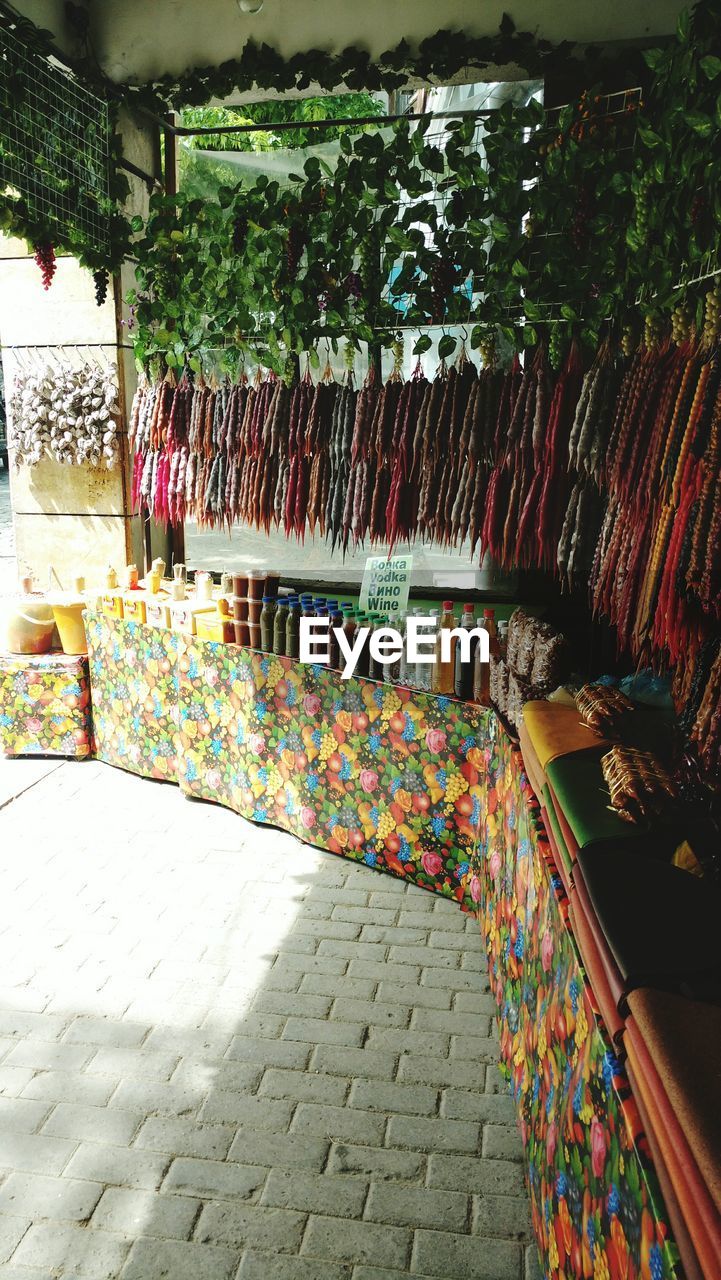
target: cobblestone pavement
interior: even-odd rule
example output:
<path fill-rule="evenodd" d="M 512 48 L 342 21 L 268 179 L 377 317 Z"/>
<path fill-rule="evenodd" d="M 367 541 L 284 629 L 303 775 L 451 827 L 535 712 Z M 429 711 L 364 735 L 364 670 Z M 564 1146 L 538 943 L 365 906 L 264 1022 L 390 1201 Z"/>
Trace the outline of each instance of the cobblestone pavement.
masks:
<path fill-rule="evenodd" d="M 0 1276 L 5 1280 L 109 1280 L 402 1280 L 406 1277 L 530 1280 L 537 1277 L 512 1105 L 501 1089 L 485 965 L 477 924 L 451 904 L 368 869 L 300 845 L 284 833 L 257 829 L 225 810 L 185 801 L 175 788 L 133 778 L 99 763 L 0 761 Z"/>

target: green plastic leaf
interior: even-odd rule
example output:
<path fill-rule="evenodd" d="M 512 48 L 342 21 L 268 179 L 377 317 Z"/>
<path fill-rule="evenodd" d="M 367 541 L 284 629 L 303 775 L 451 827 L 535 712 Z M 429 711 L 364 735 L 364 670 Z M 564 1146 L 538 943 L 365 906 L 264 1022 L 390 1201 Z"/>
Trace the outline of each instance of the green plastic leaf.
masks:
<path fill-rule="evenodd" d="M 685 121 L 693 130 L 701 136 L 707 138 L 711 137 L 713 131 L 713 125 L 711 119 L 703 113 L 696 111 L 687 111 L 685 114 Z"/>
<path fill-rule="evenodd" d="M 432 338 L 428 335 L 421 335 L 416 341 L 413 348 L 413 355 L 422 355 L 432 347 Z"/>
<path fill-rule="evenodd" d="M 721 59 L 717 56 L 709 54 L 700 59 L 700 65 L 709 80 L 716 79 L 721 73 Z"/>
<path fill-rule="evenodd" d="M 457 339 L 451 335 L 447 334 L 440 339 L 438 346 L 438 352 L 439 358 L 443 359 L 451 355 L 455 351 L 457 344 Z"/>

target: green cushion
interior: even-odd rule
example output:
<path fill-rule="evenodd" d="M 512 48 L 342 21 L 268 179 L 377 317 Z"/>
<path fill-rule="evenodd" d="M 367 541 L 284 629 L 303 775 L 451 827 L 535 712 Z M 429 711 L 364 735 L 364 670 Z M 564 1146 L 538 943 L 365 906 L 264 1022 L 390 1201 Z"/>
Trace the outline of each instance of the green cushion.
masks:
<path fill-rule="evenodd" d="M 546 773 L 557 800 L 580 849 L 599 840 L 626 841 L 648 831 L 647 826 L 625 822 L 610 808 L 610 795 L 602 774 L 601 759 L 607 748 L 601 747 L 558 758 L 548 763 Z"/>
<path fill-rule="evenodd" d="M 561 831 L 555 812 L 553 802 L 548 785 L 544 785 L 543 790 L 544 814 L 550 827 L 550 834 L 561 858 L 569 880 L 572 872 L 573 863 Z"/>

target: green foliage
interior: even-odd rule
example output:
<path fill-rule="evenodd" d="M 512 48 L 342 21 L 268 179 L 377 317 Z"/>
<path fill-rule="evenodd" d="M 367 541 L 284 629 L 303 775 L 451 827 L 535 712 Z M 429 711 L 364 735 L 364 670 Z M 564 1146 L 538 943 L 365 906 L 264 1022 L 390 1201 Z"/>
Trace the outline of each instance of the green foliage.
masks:
<path fill-rule="evenodd" d="M 318 49 L 304 50 L 286 60 L 272 46 L 247 41 L 239 57 L 229 59 L 218 67 L 196 67 L 177 77 L 168 75 L 142 86 L 126 86 L 127 96 L 154 110 L 182 110 L 189 106 L 202 106 L 214 98 L 221 99 L 265 89 L 281 94 L 294 90 L 303 93 L 312 85 L 332 94 L 340 88 L 371 93 L 402 88 L 410 81 L 447 83 L 462 70 L 514 65 L 522 68 L 530 79 L 566 71 L 571 60 L 593 62 L 593 54 L 565 41 L 555 45 L 528 32 L 517 31 L 509 15 L 504 15 L 498 34 L 471 38 L 465 32 L 442 30 L 420 42 L 416 51 L 404 40 L 372 62 L 367 51 L 350 45 L 337 54 Z"/>
<path fill-rule="evenodd" d="M 30 248 L 45 243 L 72 254 L 93 271 L 118 268 L 129 248 L 129 227 L 119 208 L 129 189 L 124 176 L 118 169 L 119 143 L 113 133 L 115 113 L 96 98 L 46 62 L 51 50 L 49 34 L 0 4 L 0 35 L 7 54 L 0 62 L 0 231 L 26 240 Z"/>
<path fill-rule="evenodd" d="M 557 363 L 572 332 L 592 348 L 605 321 L 621 322 L 645 290 L 657 312 L 679 301 L 672 288 L 685 262 L 693 267 L 718 237 L 721 205 L 715 173 L 721 161 L 717 144 L 721 62 L 712 51 L 718 22 L 702 27 L 712 13 L 721 16 L 721 0 L 707 0 L 684 36 L 667 49 L 645 54 L 654 82 L 643 108 L 633 95 L 610 111 L 604 91 L 590 90 L 560 112 L 546 112 L 537 101 L 521 107 L 507 103 L 487 119 L 482 149 L 476 145 L 475 120 L 452 120 L 440 145 L 429 143 L 426 123 L 399 122 L 389 136 L 378 131 L 341 135 L 341 157 L 333 174 L 310 156 L 288 188 L 261 176 L 248 190 L 232 183 L 219 187 L 217 207 L 183 196 L 173 200 L 153 199 L 150 219 L 139 244 L 138 356 L 142 361 L 163 356 L 172 364 L 220 344 L 249 348 L 280 372 L 289 353 L 309 349 L 320 337 L 392 343 L 402 311 L 405 325 L 468 325 L 471 348 L 483 350 L 496 332 L 517 350 L 536 343 L 551 319 L 552 359 Z M 442 340 L 442 354 L 451 354 L 458 340 L 448 333 Z M 413 351 L 428 350 L 427 339 L 419 337 Z"/>
<path fill-rule="evenodd" d="M 694 9 L 692 20 L 686 13 L 680 20 L 676 42 L 645 55 L 653 76 L 646 112 L 650 125 L 640 130 L 632 177 L 634 215 L 626 237 L 635 262 L 641 301 L 646 313 L 666 309 L 680 298 L 675 288 L 681 276 L 703 275 L 708 254 L 716 255 L 721 227 L 721 146 L 721 60 L 718 56 L 721 7 L 719 0 L 705 0 Z"/>

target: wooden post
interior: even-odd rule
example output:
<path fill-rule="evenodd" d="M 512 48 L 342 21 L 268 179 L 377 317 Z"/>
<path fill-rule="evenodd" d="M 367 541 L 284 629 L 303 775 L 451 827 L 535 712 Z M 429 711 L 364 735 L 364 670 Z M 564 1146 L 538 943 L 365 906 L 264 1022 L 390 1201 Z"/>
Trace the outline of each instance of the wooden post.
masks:
<path fill-rule="evenodd" d="M 174 113 L 169 113 L 166 118 L 167 126 L 164 131 L 164 186 L 166 195 L 176 195 L 178 190 L 178 173 L 177 138 L 174 129 L 176 118 Z M 185 547 L 184 528 L 183 524 L 170 526 L 168 533 L 171 563 L 185 563 Z"/>

